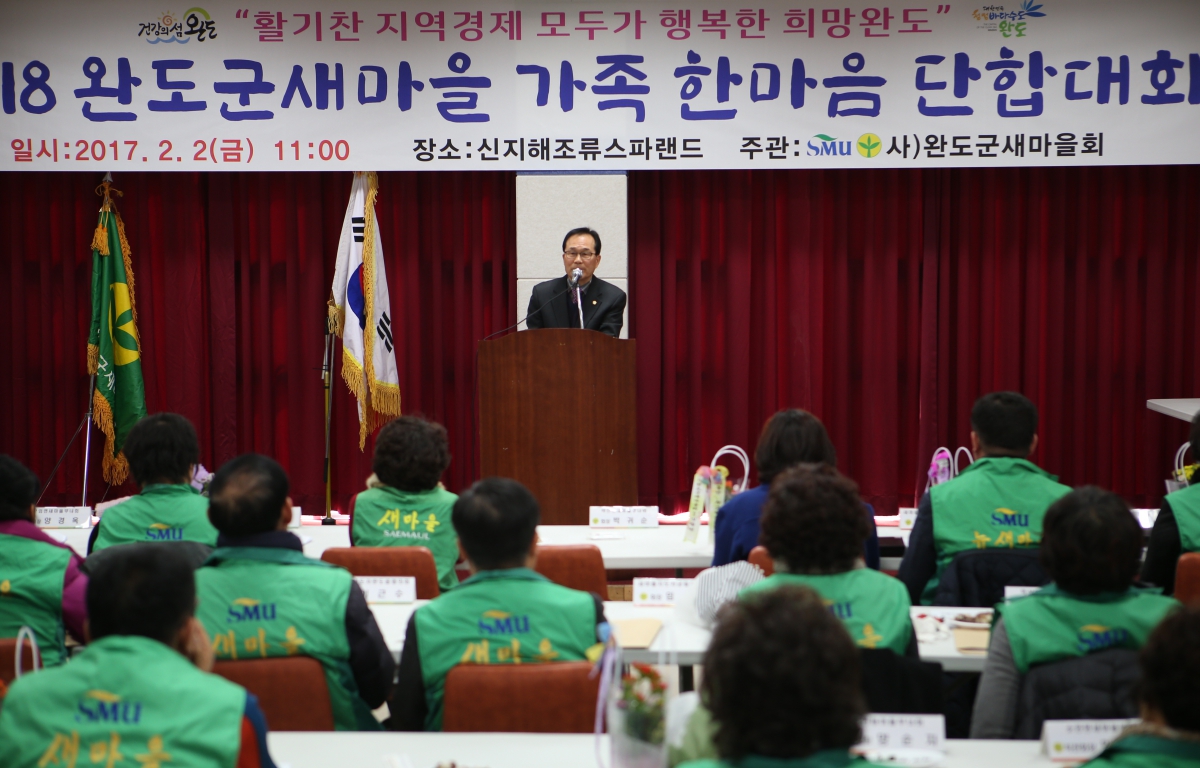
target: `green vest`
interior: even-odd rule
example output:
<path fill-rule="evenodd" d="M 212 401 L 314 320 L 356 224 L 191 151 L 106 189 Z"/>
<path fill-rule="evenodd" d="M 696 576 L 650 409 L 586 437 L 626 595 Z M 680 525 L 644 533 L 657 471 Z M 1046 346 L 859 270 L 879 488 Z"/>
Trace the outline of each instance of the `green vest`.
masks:
<path fill-rule="evenodd" d="M 1139 734 L 1122 737 L 1110 743 L 1098 757 L 1084 764 L 1084 768 L 1196 768 L 1200 763 L 1200 743 L 1170 739 L 1156 736 Z"/>
<path fill-rule="evenodd" d="M 1182 553 L 1200 551 L 1200 482 L 1167 495 L 1164 499 L 1169 503 L 1178 526 Z"/>
<path fill-rule="evenodd" d="M 16 638 L 22 625 L 28 626 L 33 630 L 40 652 L 43 666 L 56 666 L 66 660 L 65 633 L 62 615 L 62 601 L 65 572 L 70 562 L 71 552 L 48 543 L 11 535 L 0 535 L 0 638 Z"/>
<path fill-rule="evenodd" d="M 92 551 L 97 551 L 113 545 L 137 542 L 173 541 L 192 541 L 215 547 L 218 533 L 210 522 L 207 513 L 209 500 L 189 485 L 160 484 L 145 486 L 140 494 L 104 512 Z"/>
<path fill-rule="evenodd" d="M 351 539 L 354 546 L 376 547 L 395 546 L 423 546 L 430 550 L 436 562 L 440 591 L 447 591 L 459 583 L 455 568 L 458 557 L 457 537 L 451 522 L 451 510 L 458 497 L 440 487 L 426 492 L 411 493 L 385 486 L 361 492 L 356 498 Z"/>
<path fill-rule="evenodd" d="M 931 604 L 943 571 L 957 553 L 974 549 L 1034 547 L 1040 543 L 1043 518 L 1048 507 L 1072 489 L 1057 482 L 1057 478 L 1024 459 L 1005 457 L 984 457 L 972 463 L 957 478 L 930 489 L 934 539 L 937 557 L 937 571 L 923 592 L 921 603 Z"/>
<path fill-rule="evenodd" d="M 1130 589 L 1124 592 L 1082 596 L 1066 593 L 1052 584 L 1032 594 L 998 604 L 995 612 L 1003 618 L 1015 665 L 1022 675 L 1035 665 L 1081 656 L 1110 648 L 1138 649 L 1165 615 L 1179 603 L 1175 599 L 1162 596 L 1159 589 Z"/>
<path fill-rule="evenodd" d="M 304 655 L 317 659 L 324 667 L 334 717 L 336 730 L 378 730 L 382 729 L 360 696 L 349 663 L 349 646 L 345 629 L 345 615 L 352 578 L 348 571 L 289 549 L 246 547 L 218 548 L 196 573 L 198 616 L 211 637 L 216 658 L 226 660 Z"/>
<path fill-rule="evenodd" d="M 911 604 L 906 588 L 898 579 L 868 568 L 860 568 L 838 574 L 816 575 L 777 573 L 740 591 L 739 598 L 787 585 L 809 586 L 819 594 L 832 613 L 840 619 L 858 646 L 866 648 L 889 648 L 899 655 L 904 654 L 912 638 L 910 610 Z"/>
<path fill-rule="evenodd" d="M 37 766 L 137 766 L 141 768 L 169 768 L 173 766 L 215 766 L 234 768 L 240 750 L 242 725 L 247 698 L 245 689 L 218 676 L 202 672 L 178 652 L 157 641 L 139 636 L 108 636 L 92 643 L 67 665 L 24 676 L 13 683 L 0 711 L 0 765 L 21 768 Z"/>
<path fill-rule="evenodd" d="M 739 761 L 711 760 L 701 760 L 684 763 L 676 768 L 880 768 L 877 764 L 872 763 L 861 757 L 851 754 L 846 748 L 821 751 L 803 758 L 780 758 L 757 755 L 747 755 Z"/>
<path fill-rule="evenodd" d="M 427 702 L 426 731 L 441 731 L 444 681 L 449 670 L 460 663 L 528 663 L 584 660 L 593 646 L 597 645 L 595 601 L 591 594 L 558 585 L 531 570 L 520 568 L 479 572 L 450 592 L 419 608 L 415 613 L 419 655 Z"/>

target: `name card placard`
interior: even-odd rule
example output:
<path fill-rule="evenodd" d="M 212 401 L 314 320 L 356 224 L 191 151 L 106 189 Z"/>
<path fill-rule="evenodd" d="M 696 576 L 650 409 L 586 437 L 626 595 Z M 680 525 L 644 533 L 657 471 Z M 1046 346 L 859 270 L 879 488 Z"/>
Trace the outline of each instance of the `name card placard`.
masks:
<path fill-rule="evenodd" d="M 72 506 L 70 507 L 38 507 L 36 511 L 36 525 L 41 528 L 90 528 L 92 512 L 90 507 L 80 506 Z"/>
<path fill-rule="evenodd" d="M 364 577 L 356 576 L 354 578 L 369 603 L 382 604 L 395 604 L 412 603 L 416 601 L 416 578 L 409 576 L 383 577 L 377 576 Z"/>
<path fill-rule="evenodd" d="M 1006 586 L 1004 589 L 1004 598 L 1008 600 L 1025 596 L 1038 591 L 1043 587 L 1033 586 Z"/>
<path fill-rule="evenodd" d="M 1144 530 L 1152 529 L 1156 520 L 1160 510 L 1157 508 L 1136 508 L 1131 510 L 1138 519 L 1141 526 Z"/>
<path fill-rule="evenodd" d="M 659 523 L 658 518 L 659 510 L 658 506 L 590 506 L 589 511 L 589 526 L 595 528 L 617 528 L 621 527 L 638 528 L 648 528 L 657 527 Z"/>
<path fill-rule="evenodd" d="M 288 525 L 288 529 L 297 529 L 301 527 L 302 521 L 302 507 L 298 506 L 292 506 L 292 517 Z"/>
<path fill-rule="evenodd" d="M 901 755 L 906 752 L 935 753 L 945 752 L 945 719 L 943 715 L 920 715 L 873 713 L 867 715 L 862 724 L 863 741 L 854 749 L 872 754 Z M 903 759 L 893 759 L 889 761 L 904 764 Z"/>
<path fill-rule="evenodd" d="M 695 579 L 679 578 L 633 578 L 633 605 L 650 606 L 673 606 L 690 587 Z"/>
<path fill-rule="evenodd" d="M 917 508 L 898 508 L 898 514 L 899 519 L 898 526 L 900 530 L 907 530 L 911 531 L 914 527 L 918 512 Z"/>
<path fill-rule="evenodd" d="M 1136 719 L 1105 719 L 1101 720 L 1046 720 L 1043 725 L 1042 738 L 1042 751 L 1052 760 L 1058 762 L 1080 762 L 1096 757 L 1125 727 L 1140 722 Z"/>

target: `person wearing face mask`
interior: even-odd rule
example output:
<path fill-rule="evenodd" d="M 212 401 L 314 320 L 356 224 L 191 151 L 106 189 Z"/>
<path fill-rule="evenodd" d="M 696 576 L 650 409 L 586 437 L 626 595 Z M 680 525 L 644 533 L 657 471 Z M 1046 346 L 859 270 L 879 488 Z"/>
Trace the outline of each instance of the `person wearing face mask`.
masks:
<path fill-rule="evenodd" d="M 569 231 L 563 240 L 564 277 L 552 279 L 534 286 L 527 311 L 527 327 L 531 329 L 552 328 L 580 328 L 580 306 L 582 306 L 583 328 L 619 337 L 623 324 L 623 316 L 627 301 L 627 294 L 616 286 L 595 276 L 601 260 L 601 240 L 598 233 L 586 226 Z"/>

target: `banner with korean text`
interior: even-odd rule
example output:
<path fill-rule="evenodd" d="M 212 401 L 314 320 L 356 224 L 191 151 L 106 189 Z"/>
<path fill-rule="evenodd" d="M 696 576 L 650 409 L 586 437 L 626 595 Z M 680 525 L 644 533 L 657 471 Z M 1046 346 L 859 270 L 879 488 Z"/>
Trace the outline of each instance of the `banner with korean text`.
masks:
<path fill-rule="evenodd" d="M 1187 0 L 1014 0 L 1005 2 L 900 0 L 595 2 L 327 0 L 201 0 L 203 6 L 168 10 L 163 2 L 10 0 L 0 30 L 0 168 L 7 170 L 362 170 L 623 170 L 659 168 L 765 168 L 1171 164 L 1200 162 L 1200 145 L 1183 141 L 1200 122 L 1200 2 Z"/>

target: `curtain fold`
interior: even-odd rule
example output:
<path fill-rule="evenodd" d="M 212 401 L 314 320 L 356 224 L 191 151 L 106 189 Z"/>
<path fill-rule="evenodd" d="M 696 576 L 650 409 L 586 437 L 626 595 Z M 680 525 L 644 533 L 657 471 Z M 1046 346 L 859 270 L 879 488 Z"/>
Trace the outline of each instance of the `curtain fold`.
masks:
<path fill-rule="evenodd" d="M 351 178 L 350 173 L 190 174 L 119 173 L 115 184 L 132 248 L 148 409 L 181 412 L 197 426 L 203 463 L 212 469 L 241 452 L 256 451 L 278 458 L 290 475 L 293 501 L 312 513 L 324 510 L 322 362 L 325 309 Z M 478 475 L 474 394 L 476 340 L 507 325 L 515 300 L 515 186 L 510 173 L 381 173 L 378 211 L 392 302 L 404 413 L 422 413 L 447 425 L 454 459 L 444 481 L 458 490 Z M 89 382 L 83 365 L 90 312 L 91 236 L 100 200 L 93 195 L 99 173 L 0 173 L 0 245 L 6 253 L 9 334 L 0 334 L 0 355 L 11 364 L 0 375 L 0 450 L 18 456 L 46 480 L 83 416 Z M 335 507 L 343 507 L 369 476 L 373 440 L 359 453 L 356 404 L 342 380 L 339 339 L 333 384 L 332 471 Z M 43 504 L 78 504 L 82 487 L 82 433 L 46 492 Z M 108 489 L 97 473 L 98 442 L 94 439 L 88 501 L 132 493 L 133 486 Z"/>

